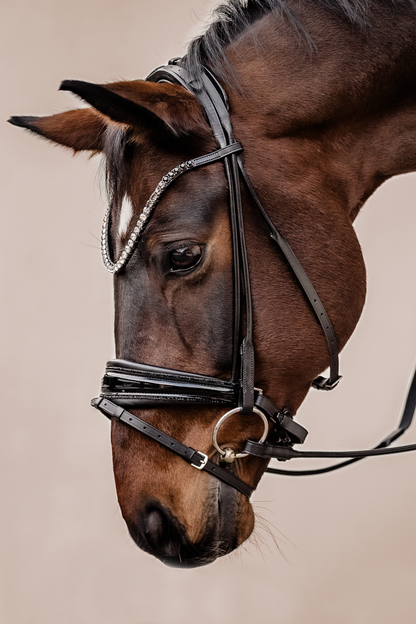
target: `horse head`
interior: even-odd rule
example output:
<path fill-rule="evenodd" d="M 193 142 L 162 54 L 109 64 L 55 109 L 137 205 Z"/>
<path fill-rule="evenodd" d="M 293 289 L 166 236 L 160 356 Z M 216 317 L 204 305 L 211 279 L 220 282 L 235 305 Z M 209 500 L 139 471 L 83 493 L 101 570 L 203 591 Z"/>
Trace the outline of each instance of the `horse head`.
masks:
<path fill-rule="evenodd" d="M 280 86 L 268 85 L 270 68 L 243 36 L 227 48 L 228 62 L 233 64 L 240 88 L 228 88 L 235 137 L 243 144 L 246 168 L 271 218 L 285 235 L 322 300 L 334 327 L 339 347 L 343 347 L 357 324 L 365 300 L 365 268 L 352 223 L 363 202 L 386 177 L 414 168 L 415 149 L 402 147 L 401 164 L 393 156 L 392 141 L 399 142 L 400 122 L 414 111 L 389 101 L 390 118 L 367 99 L 365 113 L 359 114 L 351 95 L 364 97 L 358 88 L 350 90 L 353 74 L 339 78 L 346 59 L 326 52 L 326 20 L 316 26 L 311 16 L 308 26 L 315 40 L 322 43 L 321 55 L 299 63 L 305 52 L 293 47 L 285 27 L 278 45 L 272 32 L 270 19 L 252 20 L 256 36 L 273 51 L 273 77 L 279 76 Z M 114 276 L 116 357 L 120 359 L 228 380 L 233 372 L 233 313 L 235 302 L 232 233 L 230 226 L 227 182 L 221 161 L 188 172 L 174 181 L 161 198 L 127 264 Z M 164 176 L 180 164 L 217 150 L 216 141 L 196 97 L 180 85 L 137 80 L 100 85 L 65 80 L 61 88 L 74 92 L 92 107 L 45 117 L 14 117 L 11 122 L 76 151 L 102 152 L 106 158 L 110 204 L 109 247 L 113 257 L 120 257 L 148 200 Z M 234 550 L 252 534 L 255 514 L 247 496 L 187 463 L 156 442 L 113 420 L 112 437 L 114 470 L 119 502 L 131 536 L 140 547 L 171 565 L 200 566 Z M 328 366 L 328 351 L 324 335 L 285 258 L 271 241 L 245 188 L 241 188 L 253 309 L 253 333 L 255 349 L 255 382 L 276 405 L 295 414 L 318 374 Z M 142 420 L 218 462 L 219 457 L 212 441 L 213 428 L 225 411 L 222 407 L 185 404 L 132 409 Z M 256 414 L 238 415 L 226 421 L 218 434 L 221 446 L 240 452 L 246 439 L 259 439 L 264 426 Z M 229 470 L 254 489 L 268 464 L 263 458 L 247 457 L 234 461 Z M 329 21 L 334 35 L 345 30 L 332 15 Z M 290 81 L 297 62 L 296 80 Z"/>

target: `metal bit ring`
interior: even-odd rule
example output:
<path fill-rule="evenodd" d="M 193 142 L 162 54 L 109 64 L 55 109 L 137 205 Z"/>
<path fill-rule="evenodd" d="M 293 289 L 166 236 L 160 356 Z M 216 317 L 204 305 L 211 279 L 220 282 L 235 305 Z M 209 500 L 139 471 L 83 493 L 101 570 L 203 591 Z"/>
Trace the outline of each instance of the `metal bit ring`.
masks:
<path fill-rule="evenodd" d="M 219 445 L 217 439 L 218 432 L 222 424 L 231 416 L 242 411 L 242 407 L 238 407 L 229 411 L 220 418 L 216 424 L 214 428 L 212 438 L 214 447 L 218 451 L 222 458 L 223 458 L 229 453 L 230 449 L 222 449 Z M 253 407 L 253 413 L 259 415 L 263 421 L 264 425 L 264 431 L 261 437 L 258 441 L 260 444 L 266 440 L 269 430 L 269 424 L 267 419 L 264 413 L 256 407 Z M 240 452 L 242 453 L 235 453 L 233 458 L 231 461 L 248 456 L 248 453 Z"/>

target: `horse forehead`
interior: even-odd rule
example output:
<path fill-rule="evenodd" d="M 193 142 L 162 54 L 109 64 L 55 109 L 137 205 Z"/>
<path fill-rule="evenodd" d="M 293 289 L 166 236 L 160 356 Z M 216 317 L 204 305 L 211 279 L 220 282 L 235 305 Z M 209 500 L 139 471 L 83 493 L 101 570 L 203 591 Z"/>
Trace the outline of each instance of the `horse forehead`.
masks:
<path fill-rule="evenodd" d="M 198 170 L 185 174 L 174 182 L 165 193 L 156 207 L 152 216 L 147 226 L 145 235 L 148 239 L 158 235 L 171 237 L 176 232 L 183 232 L 185 236 L 210 231 L 214 220 L 222 219 L 227 210 L 228 202 L 227 187 L 224 174 L 221 167 L 217 167 L 216 171 Z M 136 197 L 134 201 L 134 217 L 140 214 L 143 208 L 142 201 Z"/>

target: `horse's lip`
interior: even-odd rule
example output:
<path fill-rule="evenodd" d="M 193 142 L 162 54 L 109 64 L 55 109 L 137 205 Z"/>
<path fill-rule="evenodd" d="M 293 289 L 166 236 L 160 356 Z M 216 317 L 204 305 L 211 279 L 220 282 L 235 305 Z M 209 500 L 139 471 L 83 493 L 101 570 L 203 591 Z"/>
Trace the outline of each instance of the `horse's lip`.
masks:
<path fill-rule="evenodd" d="M 210 564 L 218 558 L 231 552 L 235 548 L 231 544 L 226 546 L 222 541 L 218 544 L 215 540 L 211 541 L 206 535 L 200 543 L 194 544 L 189 543 L 185 536 L 182 536 L 181 543 L 176 545 L 177 553 L 170 555 L 163 554 L 162 549 L 153 548 L 143 537 L 137 536 L 135 532 L 129 531 L 132 538 L 141 549 L 149 554 L 154 556 L 169 567 L 188 569 L 199 567 Z"/>
<path fill-rule="evenodd" d="M 190 569 L 204 566 L 214 562 L 217 558 L 217 556 L 206 557 L 202 556 L 201 557 L 191 558 L 192 559 L 184 558 L 186 559 L 170 557 L 165 558 L 159 557 L 160 561 L 169 567 L 176 568 L 186 569 Z"/>

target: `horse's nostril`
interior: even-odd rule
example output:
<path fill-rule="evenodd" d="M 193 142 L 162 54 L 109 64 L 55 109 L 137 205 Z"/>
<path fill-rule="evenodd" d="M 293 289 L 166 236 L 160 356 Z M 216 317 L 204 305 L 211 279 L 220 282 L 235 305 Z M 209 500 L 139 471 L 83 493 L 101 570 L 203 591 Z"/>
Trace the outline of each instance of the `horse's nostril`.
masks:
<path fill-rule="evenodd" d="M 143 523 L 143 533 L 150 547 L 157 549 L 161 546 L 163 542 L 166 542 L 169 531 L 168 529 L 169 523 L 168 519 L 164 515 L 160 509 L 152 509 L 145 517 Z"/>
<path fill-rule="evenodd" d="M 141 516 L 138 527 L 139 531 L 139 540 L 141 547 L 148 551 L 163 557 L 178 557 L 181 550 L 187 542 L 184 529 L 168 510 L 156 503 L 152 503 L 146 507 Z"/>
<path fill-rule="evenodd" d="M 237 492 L 227 485 L 221 497 L 221 508 L 225 514 L 220 523 L 217 514 L 212 514 L 210 519 L 204 518 L 205 525 L 201 528 L 201 519 L 199 519 L 197 528 L 202 536 L 194 541 L 190 541 L 186 529 L 170 509 L 154 499 L 148 500 L 139 513 L 135 522 L 128 522 L 129 532 L 138 546 L 147 552 L 154 555 L 167 565 L 178 567 L 196 567 L 212 562 L 218 557 L 226 554 L 236 547 L 235 528 L 234 518 L 237 509 L 235 500 L 237 496 Z M 227 501 L 230 495 L 231 500 Z"/>

